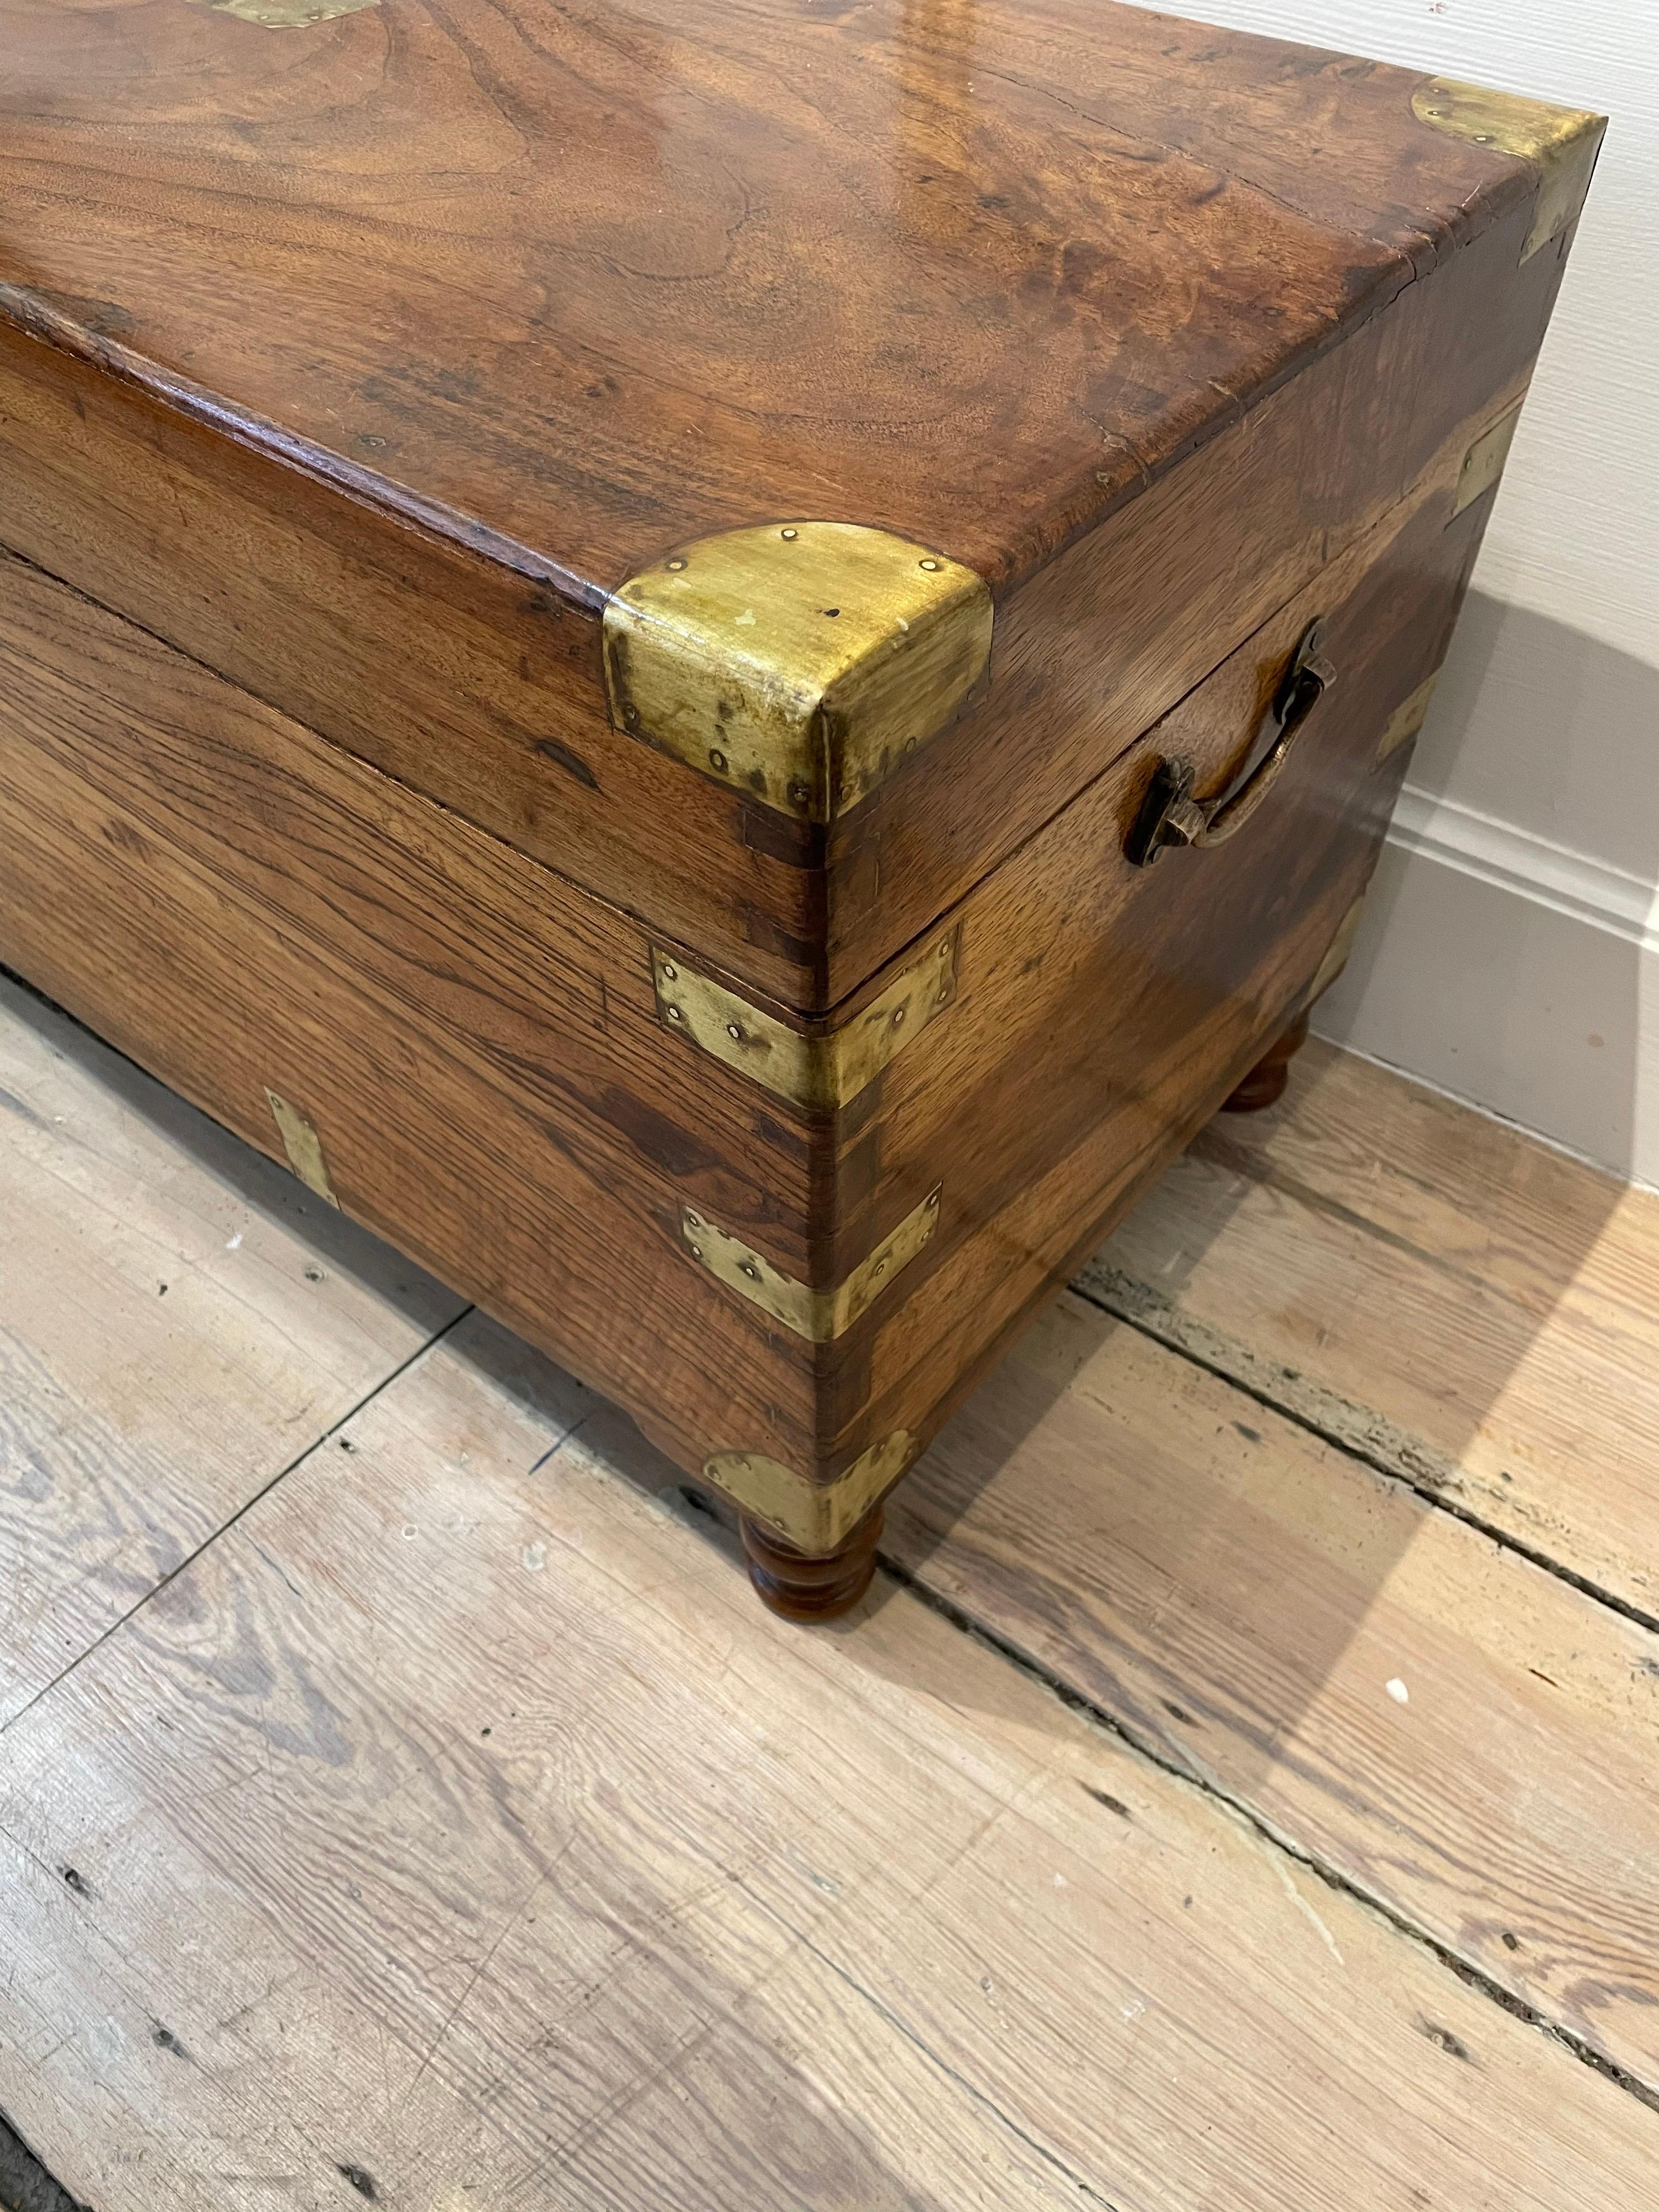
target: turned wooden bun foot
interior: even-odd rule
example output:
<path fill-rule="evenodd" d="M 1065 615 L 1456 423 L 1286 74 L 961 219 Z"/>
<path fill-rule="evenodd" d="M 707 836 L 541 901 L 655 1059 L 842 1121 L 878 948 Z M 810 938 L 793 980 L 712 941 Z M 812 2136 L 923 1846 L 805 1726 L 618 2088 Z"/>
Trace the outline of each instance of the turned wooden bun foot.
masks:
<path fill-rule="evenodd" d="M 1289 1063 L 1304 1042 L 1309 1033 L 1310 1015 L 1305 1010 L 1278 1038 L 1224 1101 L 1220 1111 L 1249 1112 L 1260 1110 L 1279 1101 L 1287 1086 Z"/>
<path fill-rule="evenodd" d="M 872 1581 L 883 1516 L 878 1509 L 862 1521 L 837 1552 L 823 1558 L 810 1558 L 796 1551 L 746 1516 L 740 1523 L 751 1583 L 769 1608 L 784 1618 L 802 1622 L 823 1621 L 847 1613 L 863 1597 Z"/>

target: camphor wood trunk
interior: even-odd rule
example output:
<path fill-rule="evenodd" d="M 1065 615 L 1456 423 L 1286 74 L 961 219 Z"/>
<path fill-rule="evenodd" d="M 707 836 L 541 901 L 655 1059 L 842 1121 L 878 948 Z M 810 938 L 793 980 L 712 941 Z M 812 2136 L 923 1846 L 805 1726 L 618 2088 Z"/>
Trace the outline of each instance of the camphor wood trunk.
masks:
<path fill-rule="evenodd" d="M 962 1394 L 1140 1188 L 1265 1056 L 1337 969 L 1458 607 L 1591 173 L 1600 118 L 1109 5 L 666 6 L 141 0 L 108 9 L 0 3 L 0 959 L 623 1405 L 689 1474 L 738 1507 L 763 1595 L 809 1618 L 852 1603 L 869 1573 L 879 1503 Z"/>

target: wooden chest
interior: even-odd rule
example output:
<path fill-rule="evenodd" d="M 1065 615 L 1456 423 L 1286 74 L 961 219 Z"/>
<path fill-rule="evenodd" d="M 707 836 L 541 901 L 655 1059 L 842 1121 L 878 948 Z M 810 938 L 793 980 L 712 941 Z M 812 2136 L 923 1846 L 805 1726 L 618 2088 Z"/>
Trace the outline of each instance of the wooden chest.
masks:
<path fill-rule="evenodd" d="M 1336 971 L 1453 623 L 1590 175 L 1600 118 L 1092 0 L 227 0 L 0 1 L 0 960 L 623 1406 L 688 1474 L 737 1505 L 763 1595 L 807 1615 L 851 1603 L 867 1579 L 882 1497 L 1000 1348 L 1265 1054 L 1270 1093 L 1298 1015 Z"/>

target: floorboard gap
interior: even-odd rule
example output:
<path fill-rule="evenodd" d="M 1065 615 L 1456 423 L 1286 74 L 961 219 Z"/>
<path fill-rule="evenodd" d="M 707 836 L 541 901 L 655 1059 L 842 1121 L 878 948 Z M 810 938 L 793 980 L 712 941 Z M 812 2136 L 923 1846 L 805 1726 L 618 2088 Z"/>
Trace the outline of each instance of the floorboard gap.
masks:
<path fill-rule="evenodd" d="M 1270 1846 L 1303 1867 L 1328 1887 L 1382 1919 L 1398 1933 L 1426 1950 L 1467 1985 L 1559 2044 L 1582 2063 L 1601 2075 L 1654 2112 L 1659 2112 L 1659 2091 L 1599 2051 L 1592 2044 L 1531 2005 L 1388 1903 L 1278 1830 L 1246 1802 L 1197 1775 L 1139 1736 L 1035 1656 L 926 1583 L 915 1571 L 883 1552 L 878 1554 L 883 1570 L 929 1609 L 1039 1683 L 1066 1707 L 1118 1741 L 1174 1780 L 1224 1807 Z"/>
<path fill-rule="evenodd" d="M 1223 1350 L 1206 1350 L 1193 1340 L 1195 1328 L 1155 1292 L 1109 1270 L 1090 1268 L 1079 1276 L 1069 1287 L 1084 1302 L 1238 1390 L 1240 1394 L 1378 1474 L 1405 1487 L 1431 1506 L 1465 1523 L 1486 1538 L 1649 1632 L 1659 1636 L 1659 1619 L 1448 1497 L 1431 1475 L 1415 1474 L 1281 1396 L 1248 1371 L 1249 1365 L 1271 1365 L 1240 1346 L 1238 1361 L 1231 1363 Z"/>
<path fill-rule="evenodd" d="M 93 2209 L 70 2195 L 48 2171 L 9 2122 L 3 2112 L 0 2112 L 0 2212 L 93 2212 Z"/>
<path fill-rule="evenodd" d="M 415 1349 L 282 1467 L 216 1528 L 107 1626 L 70 1662 L 0 1724 L 0 1735 L 17 1723 L 193 1564 L 315 1452 L 333 1437 L 394 1382 L 447 1337 L 475 1310 L 468 1305 Z M 0 2212 L 8 2212 L 1 2200 Z"/>

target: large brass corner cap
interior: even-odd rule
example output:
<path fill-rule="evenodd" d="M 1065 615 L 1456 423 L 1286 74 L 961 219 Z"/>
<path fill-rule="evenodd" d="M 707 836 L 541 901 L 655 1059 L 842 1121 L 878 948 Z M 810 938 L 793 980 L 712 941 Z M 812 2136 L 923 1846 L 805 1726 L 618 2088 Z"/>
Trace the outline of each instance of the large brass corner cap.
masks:
<path fill-rule="evenodd" d="M 1437 78 L 1419 86 L 1412 99 L 1417 118 L 1443 133 L 1529 161 L 1540 172 L 1540 180 L 1534 220 L 1522 257 L 1524 261 L 1573 222 L 1583 203 L 1607 120 L 1605 116 L 1457 81 Z"/>
<path fill-rule="evenodd" d="M 606 680 L 614 721 L 707 774 L 796 817 L 827 823 L 849 810 L 957 713 L 988 663 L 993 618 L 989 590 L 976 572 L 921 544 L 864 525 L 806 520 L 727 532 L 688 544 L 633 577 L 611 596 L 605 613 Z"/>

